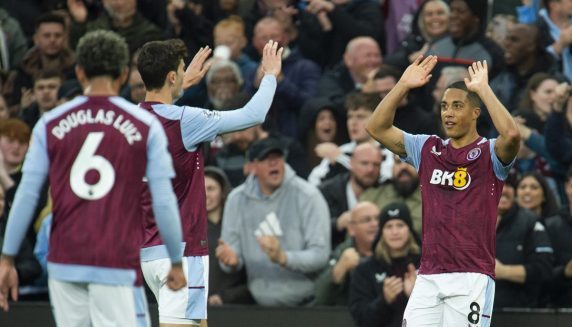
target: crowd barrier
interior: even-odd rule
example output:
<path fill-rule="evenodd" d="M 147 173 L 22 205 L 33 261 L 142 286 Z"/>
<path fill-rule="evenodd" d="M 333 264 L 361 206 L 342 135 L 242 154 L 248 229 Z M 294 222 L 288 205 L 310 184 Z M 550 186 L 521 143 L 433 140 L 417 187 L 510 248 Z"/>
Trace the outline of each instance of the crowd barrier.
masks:
<path fill-rule="evenodd" d="M 248 327 L 349 327 L 355 326 L 346 308 L 342 307 L 324 307 L 302 308 L 272 307 L 244 306 L 226 306 L 209 308 L 209 327 L 243 326 Z M 572 327 L 572 309 L 507 309 L 494 311 L 492 327 Z M 44 302 L 12 303 L 10 313 L 0 312 L 0 327 L 49 327 L 54 326 L 50 305 Z M 156 304 L 150 304 L 153 326 L 158 326 Z"/>

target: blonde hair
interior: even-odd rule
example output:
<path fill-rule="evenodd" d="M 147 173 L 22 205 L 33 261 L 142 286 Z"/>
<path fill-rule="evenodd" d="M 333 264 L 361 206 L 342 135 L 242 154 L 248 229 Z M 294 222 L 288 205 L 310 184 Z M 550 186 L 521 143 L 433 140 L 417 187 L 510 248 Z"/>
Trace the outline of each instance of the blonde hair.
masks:
<path fill-rule="evenodd" d="M 213 35 L 215 35 L 222 32 L 222 30 L 230 30 L 243 36 L 245 36 L 245 24 L 243 20 L 240 16 L 232 15 L 227 18 L 220 21 L 216 24 L 213 31 Z"/>
<path fill-rule="evenodd" d="M 392 262 L 392 258 L 390 254 L 390 250 L 389 247 L 383 238 L 381 236 L 376 246 L 374 252 L 375 257 L 384 261 L 389 264 Z M 409 237 L 405 246 L 406 250 L 407 250 L 407 254 L 420 254 L 420 248 L 412 234 L 411 230 L 409 233 Z"/>

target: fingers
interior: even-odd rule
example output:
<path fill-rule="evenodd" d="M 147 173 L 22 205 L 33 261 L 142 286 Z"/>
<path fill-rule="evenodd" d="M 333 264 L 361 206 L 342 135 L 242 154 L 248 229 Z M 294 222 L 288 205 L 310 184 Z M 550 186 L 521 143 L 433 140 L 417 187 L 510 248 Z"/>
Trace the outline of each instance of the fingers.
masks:
<path fill-rule="evenodd" d="M 415 60 L 413 63 L 413 65 L 420 65 L 421 62 L 423 58 L 423 55 L 419 55 Z"/>
<path fill-rule="evenodd" d="M 17 302 L 18 300 L 18 287 L 16 286 L 14 287 L 12 287 L 10 291 L 11 291 L 11 295 L 13 300 Z"/>

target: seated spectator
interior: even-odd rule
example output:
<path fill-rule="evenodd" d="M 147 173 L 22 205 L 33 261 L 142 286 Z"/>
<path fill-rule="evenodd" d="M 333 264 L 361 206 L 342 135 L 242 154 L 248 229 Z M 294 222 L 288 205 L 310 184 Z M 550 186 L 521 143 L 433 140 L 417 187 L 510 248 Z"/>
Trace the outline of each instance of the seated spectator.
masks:
<path fill-rule="evenodd" d="M 249 290 L 258 304 L 267 306 L 274 305 L 302 305 L 310 302 L 314 294 L 314 281 L 311 275 L 318 272 L 326 265 L 330 251 L 330 233 L 329 214 L 327 204 L 319 190 L 294 174 L 293 170 L 285 163 L 283 145 L 270 137 L 252 144 L 248 153 L 252 171 L 246 182 L 231 192 L 226 203 L 223 217 L 222 238 L 216 250 L 216 255 L 224 271 L 235 271 L 244 267 L 247 273 Z"/>
<path fill-rule="evenodd" d="M 319 164 L 322 159 L 317 154 L 315 150 L 319 144 L 326 143 L 332 143 L 338 145 L 342 144 L 345 122 L 337 110 L 334 109 L 330 101 L 324 98 L 311 98 L 303 106 L 298 124 L 300 135 L 299 139 L 308 154 L 308 159 L 309 169 L 312 169 Z"/>
<path fill-rule="evenodd" d="M 391 203 L 400 202 L 405 204 L 411 213 L 412 219 L 412 228 L 421 236 L 422 227 L 421 214 L 422 210 L 421 193 L 419 182 L 418 174 L 415 168 L 409 164 L 403 161 L 395 155 L 391 178 L 384 183 L 376 187 L 366 190 L 359 199 L 361 201 L 368 201 L 374 203 L 379 207 L 382 208 Z"/>
<path fill-rule="evenodd" d="M 418 57 L 426 52 L 434 42 L 447 35 L 449 27 L 449 22 L 450 10 L 448 4 L 442 0 L 430 0 L 423 2 L 420 6 L 412 23 L 412 32 L 402 41 L 400 46 L 396 52 L 385 57 L 385 63 L 397 68 L 399 71 L 403 71 Z"/>
<path fill-rule="evenodd" d="M 516 185 L 516 201 L 518 205 L 531 211 L 540 219 L 544 219 L 558 213 L 559 209 L 558 203 L 553 191 L 549 186 L 544 177 L 538 171 L 531 171 L 522 175 Z"/>
<path fill-rule="evenodd" d="M 380 230 L 378 239 L 374 241 L 373 256 L 363 263 L 359 264 L 351 277 L 349 307 L 350 312 L 357 326 L 361 327 L 368 326 L 386 326 L 397 327 L 402 326 L 403 314 L 414 285 L 417 275 L 416 270 L 419 266 L 420 258 L 420 248 L 414 236 L 408 208 L 404 205 L 399 203 L 392 203 L 381 210 L 379 226 Z"/>
<path fill-rule="evenodd" d="M 237 64 L 229 60 L 215 60 L 208 72 L 206 76 L 206 81 L 208 100 L 202 107 L 208 109 L 221 110 L 223 107 L 225 102 L 238 95 L 243 84 L 243 77 Z"/>
<path fill-rule="evenodd" d="M 240 304 L 253 304 L 254 301 L 247 288 L 246 274 L 244 269 L 231 273 L 227 273 L 221 270 L 216 257 L 215 250 L 221 234 L 222 220 L 226 198 L 231 190 L 230 184 L 226 176 L 223 171 L 215 167 L 210 166 L 205 168 L 205 179 L 206 201 L 208 224 L 209 257 L 214 259 L 209 261 L 209 286 L 208 301 L 209 305 Z"/>
<path fill-rule="evenodd" d="M 346 239 L 346 232 L 351 219 L 351 211 L 357 204 L 360 197 L 366 190 L 376 186 L 379 180 L 380 168 L 382 160 L 382 156 L 378 147 L 371 143 L 368 142 L 357 145 L 351 156 L 349 172 L 339 174 L 327 180 L 320 184 L 319 188 L 328 204 L 331 218 L 332 244 L 332 249 L 334 249 Z"/>
<path fill-rule="evenodd" d="M 22 110 L 20 117 L 32 130 L 43 114 L 55 108 L 58 104 L 58 91 L 62 83 L 62 76 L 56 71 L 52 71 L 46 70 L 41 72 L 35 77 L 32 91 L 33 97 L 35 101 L 30 105 Z"/>
<path fill-rule="evenodd" d="M 561 165 L 568 166 L 572 164 L 572 151 L 568 150 L 572 148 L 572 102 L 569 97 L 570 86 L 564 82 L 556 89 L 556 99 L 553 107 L 553 111 L 549 114 L 545 124 L 544 134 L 546 138 L 546 145 L 549 152 L 554 159 L 558 161 Z"/>
<path fill-rule="evenodd" d="M 491 82 L 491 86 L 501 102 L 512 112 L 518 109 L 522 100 L 528 96 L 525 91 L 527 84 L 535 74 L 543 72 L 547 73 L 555 71 L 555 62 L 550 54 L 541 46 L 538 28 L 532 25 L 516 24 L 508 30 L 508 34 L 505 41 L 505 47 L 504 58 L 507 66 Z M 553 88 L 557 85 L 552 85 Z"/>
<path fill-rule="evenodd" d="M 572 39 L 571 35 L 572 29 L 572 25 L 570 21 L 572 14 L 572 7 L 568 1 L 554 0 L 544 0 L 544 8 L 539 11 L 536 23 L 540 31 L 541 43 L 546 49 L 558 62 L 559 70 L 566 76 L 568 80 L 572 80 L 572 52 L 570 48 L 572 44 Z"/>
<path fill-rule="evenodd" d="M 295 138 L 299 135 L 297 126 L 299 113 L 305 101 L 306 101 L 316 93 L 316 86 L 320 77 L 321 72 L 319 66 L 302 56 L 298 49 L 289 47 L 289 38 L 284 27 L 277 18 L 270 17 L 265 17 L 256 24 L 252 41 L 255 48 L 261 56 L 265 44 L 270 40 L 277 41 L 284 49 L 282 67 L 282 71 L 277 79 L 278 83 L 272 106 L 267 119 L 270 124 L 270 128 L 278 131 L 287 136 Z M 254 88 L 258 88 L 263 75 L 260 65 L 252 83 Z"/>
<path fill-rule="evenodd" d="M 340 1 L 310 0 L 302 6 L 300 22 L 300 31 L 299 42 L 302 52 L 309 58 L 318 63 L 323 67 L 331 68 L 338 64 L 347 53 L 347 47 L 351 40 L 357 37 L 366 37 L 377 44 L 385 44 L 383 29 L 384 23 L 383 17 L 378 4 L 374 1 L 348 0 Z"/>
<path fill-rule="evenodd" d="M 46 13 L 37 18 L 34 36 L 33 37 L 34 46 L 27 51 L 17 71 L 8 78 L 4 91 L 10 106 L 17 106 L 17 111 L 22 110 L 31 104 L 32 90 L 36 77 L 42 74 L 46 71 L 53 71 L 64 79 L 75 78 L 74 66 L 75 64 L 75 57 L 72 50 L 69 49 L 67 43 L 67 33 L 64 18 L 60 15 L 50 13 Z"/>
<path fill-rule="evenodd" d="M 315 305 L 347 305 L 349 298 L 349 288 L 351 275 L 359 263 L 363 262 L 373 254 L 373 243 L 379 232 L 379 208 L 370 202 L 360 202 L 351 211 L 349 224 L 347 229 L 350 237 L 336 247 L 333 252 L 327 268 L 321 273 L 316 282 L 316 296 Z"/>
<path fill-rule="evenodd" d="M 80 37 L 90 31 L 101 29 L 110 30 L 123 37 L 128 45 L 130 54 L 133 55 L 135 51 L 149 41 L 159 40 L 163 39 L 162 32 L 157 26 L 142 15 L 137 8 L 137 0 L 126 0 L 122 1 L 106 0 L 102 0 L 104 10 L 96 19 L 88 19 L 88 12 L 84 1 L 68 1 L 68 9 L 71 15 L 72 19 L 70 34 L 70 43 L 74 50 Z"/>
<path fill-rule="evenodd" d="M 496 240 L 496 260 L 495 273 L 496 277 L 494 307 L 499 308 L 511 307 L 530 308 L 538 307 L 542 285 L 550 279 L 552 272 L 553 250 L 544 226 L 532 212 L 518 205 L 515 201 L 515 189 L 508 181 L 504 186 L 498 208 L 498 214 Z"/>
<path fill-rule="evenodd" d="M 568 308 L 572 307 L 572 210 L 572 166 L 568 171 L 565 181 L 565 189 L 568 202 L 568 206 L 563 207 L 559 214 L 545 219 L 546 229 L 554 249 L 554 267 L 552 271 L 552 278 L 549 291 L 551 305 L 558 308 Z"/>
<path fill-rule="evenodd" d="M 370 37 L 356 37 L 348 43 L 343 56 L 343 61 L 337 64 L 328 71 L 326 71 L 318 82 L 316 95 L 319 97 L 326 97 L 332 102 L 336 109 L 340 111 L 345 117 L 344 106 L 346 95 L 352 91 L 361 90 L 362 86 L 367 82 L 369 74 L 380 67 L 382 63 L 382 57 L 380 48 L 376 41 Z M 321 52 L 327 53 L 321 48 Z"/>
<path fill-rule="evenodd" d="M 215 25 L 213 33 L 214 35 L 214 43 L 215 47 L 224 46 L 228 47 L 230 51 L 229 59 L 236 63 L 240 67 L 241 74 L 248 83 L 251 83 L 258 66 L 257 63 L 247 56 L 243 51 L 249 41 L 246 38 L 244 21 L 238 16 L 231 16 L 220 21 Z"/>
<path fill-rule="evenodd" d="M 323 158 L 319 165 L 315 167 L 310 173 L 308 180 L 311 184 L 318 186 L 324 181 L 350 169 L 350 156 L 358 144 L 369 142 L 377 144 L 367 133 L 365 129 L 367 122 L 373 111 L 379 102 L 379 97 L 376 95 L 368 95 L 357 92 L 348 95 L 346 102 L 348 115 L 347 126 L 350 142 L 339 146 L 333 143 L 327 142 L 318 145 L 315 150 L 318 156 Z M 380 182 L 390 178 L 391 174 L 390 170 L 393 162 L 393 157 L 388 150 L 383 149 L 384 160 L 380 169 Z"/>

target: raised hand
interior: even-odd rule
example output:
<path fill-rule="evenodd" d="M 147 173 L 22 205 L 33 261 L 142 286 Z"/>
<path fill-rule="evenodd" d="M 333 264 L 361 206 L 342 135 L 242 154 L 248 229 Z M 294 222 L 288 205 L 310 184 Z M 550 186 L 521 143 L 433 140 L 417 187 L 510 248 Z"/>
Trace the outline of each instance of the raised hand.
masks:
<path fill-rule="evenodd" d="M 88 12 L 83 0 L 67 0 L 67 6 L 70 13 L 74 21 L 78 23 L 84 23 L 87 19 Z"/>
<path fill-rule="evenodd" d="M 172 265 L 171 269 L 167 277 L 167 285 L 171 290 L 175 291 L 180 289 L 186 286 L 187 284 L 183 269 L 181 264 L 180 263 L 178 264 Z"/>
<path fill-rule="evenodd" d="M 488 66 L 486 60 L 482 62 L 481 61 L 475 62 L 470 66 L 468 68 L 469 77 L 464 79 L 465 84 L 469 90 L 478 94 L 486 88 L 488 87 Z"/>
<path fill-rule="evenodd" d="M 205 48 L 201 47 L 197 53 L 196 53 L 191 62 L 188 66 L 184 74 L 182 88 L 186 89 L 194 85 L 198 84 L 205 75 L 212 63 L 212 61 L 205 63 L 210 55 L 212 51 L 207 45 Z"/>
<path fill-rule="evenodd" d="M 263 52 L 261 63 L 261 69 L 264 74 L 272 74 L 277 78 L 281 71 L 283 48 L 278 49 L 278 42 L 270 40 L 264 47 Z"/>
<path fill-rule="evenodd" d="M 409 89 L 417 88 L 422 86 L 426 84 L 430 79 L 432 77 L 431 72 L 437 63 L 437 56 L 430 55 L 423 59 L 423 56 L 419 56 L 405 71 L 398 82 L 403 85 Z"/>
<path fill-rule="evenodd" d="M 0 308 L 7 312 L 9 309 L 9 303 L 8 305 L 9 296 L 11 296 L 14 301 L 18 301 L 18 277 L 17 272 L 14 266 L 13 259 L 8 259 L 3 256 L 0 260 Z"/>
<path fill-rule="evenodd" d="M 555 89 L 555 96 L 553 104 L 553 110 L 557 112 L 561 112 L 563 109 L 564 104 L 568 99 L 570 94 L 570 90 L 571 88 L 569 84 L 565 82 L 563 82 L 558 85 Z"/>

